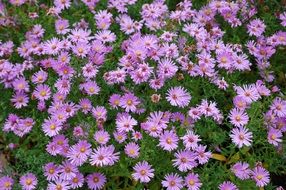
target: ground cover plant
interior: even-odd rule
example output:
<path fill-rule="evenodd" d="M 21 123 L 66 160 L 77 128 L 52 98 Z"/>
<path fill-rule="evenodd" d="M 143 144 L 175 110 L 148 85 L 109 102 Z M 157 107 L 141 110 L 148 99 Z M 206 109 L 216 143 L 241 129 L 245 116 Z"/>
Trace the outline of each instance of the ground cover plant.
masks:
<path fill-rule="evenodd" d="M 37 189 L 60 190 L 74 189 L 155 190 L 163 189 L 172 190 L 188 189 L 193 190 L 203 189 L 236 190 L 271 189 L 281 190 L 286 187 L 286 145 L 285 141 L 286 123 L 286 76 L 286 17 L 285 2 L 276 0 L 239 0 L 235 1 L 221 0 L 33 0 L 2 0 L 0 4 L 0 190 L 20 189 L 29 190 Z"/>

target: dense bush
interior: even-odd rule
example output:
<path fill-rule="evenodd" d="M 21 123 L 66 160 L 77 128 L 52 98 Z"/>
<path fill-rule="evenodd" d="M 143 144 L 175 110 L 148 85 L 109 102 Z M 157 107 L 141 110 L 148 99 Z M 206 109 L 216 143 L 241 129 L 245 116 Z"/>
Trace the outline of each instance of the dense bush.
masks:
<path fill-rule="evenodd" d="M 286 17 L 285 4 L 276 0 L 263 1 L 243 0 L 231 1 L 171 0 L 12 0 L 0 2 L 0 190 L 19 189 L 46 189 L 55 190 L 78 189 L 160 189 L 177 190 L 218 189 L 222 190 L 281 189 L 286 186 L 286 145 L 283 140 L 286 129 L 285 73 Z"/>

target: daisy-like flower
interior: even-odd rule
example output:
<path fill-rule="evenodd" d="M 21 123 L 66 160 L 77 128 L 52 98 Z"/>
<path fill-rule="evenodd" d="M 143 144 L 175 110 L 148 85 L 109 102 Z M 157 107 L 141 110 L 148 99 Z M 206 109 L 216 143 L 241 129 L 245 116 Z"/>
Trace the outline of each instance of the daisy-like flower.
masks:
<path fill-rule="evenodd" d="M 57 180 L 56 180 L 52 182 L 49 183 L 47 189 L 48 190 L 68 190 L 70 189 L 70 185 L 69 182 L 64 180 L 59 179 Z"/>
<path fill-rule="evenodd" d="M 78 168 L 70 162 L 69 161 L 65 161 L 62 165 L 59 166 L 60 178 L 61 179 L 66 180 L 70 180 L 77 175 L 75 174 L 78 173 Z"/>
<path fill-rule="evenodd" d="M 116 131 L 113 133 L 113 135 L 115 139 L 118 143 L 122 143 L 127 139 L 127 135 L 126 132 L 122 132 Z"/>
<path fill-rule="evenodd" d="M 270 108 L 274 113 L 275 114 L 279 117 L 285 117 L 286 115 L 286 101 L 281 99 L 282 98 L 278 97 L 274 99 Z"/>
<path fill-rule="evenodd" d="M 199 135 L 196 135 L 193 131 L 189 130 L 187 132 L 187 134 L 186 134 L 182 137 L 181 138 L 183 141 L 184 146 L 188 149 L 192 149 L 193 150 L 198 146 L 198 142 L 202 141 L 201 140 L 199 137 Z"/>
<path fill-rule="evenodd" d="M 11 100 L 11 101 L 16 109 L 19 109 L 28 105 L 29 99 L 27 95 L 23 92 L 16 91 L 16 92 L 13 96 Z"/>
<path fill-rule="evenodd" d="M 197 157 L 199 164 L 204 164 L 208 162 L 209 158 L 211 158 L 211 152 L 207 151 L 206 150 L 207 146 L 200 145 L 195 149 L 197 156 Z"/>
<path fill-rule="evenodd" d="M 49 99 L 51 95 L 51 91 L 49 86 L 45 84 L 40 84 L 38 85 L 37 85 L 33 94 L 38 100 L 43 101 L 47 100 Z"/>
<path fill-rule="evenodd" d="M 97 34 L 95 36 L 96 39 L 103 42 L 104 43 L 108 42 L 112 42 L 116 40 L 116 35 L 110 31 L 108 30 L 104 30 L 97 32 Z"/>
<path fill-rule="evenodd" d="M 32 75 L 32 77 L 31 81 L 36 84 L 40 84 L 43 83 L 47 80 L 48 76 L 47 72 L 46 72 L 42 70 L 41 70 L 37 72 Z"/>
<path fill-rule="evenodd" d="M 180 171 L 185 172 L 189 170 L 190 170 L 198 165 L 196 161 L 195 162 L 196 156 L 197 155 L 193 152 L 188 150 L 181 150 L 175 153 L 175 159 L 171 160 L 173 161 L 173 166 L 177 167 Z"/>
<path fill-rule="evenodd" d="M 275 145 L 273 146 L 278 146 L 280 142 L 281 144 L 283 135 L 281 131 L 273 128 L 270 128 L 268 132 L 268 136 L 267 138 L 269 143 Z"/>
<path fill-rule="evenodd" d="M 170 173 L 172 174 L 167 174 L 162 182 L 162 186 L 166 188 L 168 190 L 181 190 L 183 187 L 183 181 L 182 177 L 175 173 L 176 174 Z"/>
<path fill-rule="evenodd" d="M 137 108 L 137 107 L 140 103 L 139 99 L 132 93 L 126 93 L 128 94 L 124 94 L 120 99 L 119 106 L 125 109 L 126 112 L 130 112 L 128 111 L 135 112 Z"/>
<path fill-rule="evenodd" d="M 270 179 L 269 172 L 267 170 L 260 166 L 257 166 L 253 169 L 252 174 L 252 179 L 257 183 L 255 184 L 259 187 L 263 187 L 267 185 L 270 181 Z"/>
<path fill-rule="evenodd" d="M 91 145 L 85 140 L 80 140 L 79 142 L 71 147 L 70 148 L 67 154 L 67 158 L 68 158 L 70 162 L 76 166 L 80 166 L 85 163 L 88 159 L 89 155 L 90 155 L 92 150 L 91 149 Z"/>
<path fill-rule="evenodd" d="M 12 190 L 12 189 L 14 182 L 14 181 L 11 177 L 7 176 L 4 176 L 0 178 L 0 184 L 1 190 Z"/>
<path fill-rule="evenodd" d="M 138 180 L 142 183 L 148 183 L 154 176 L 154 169 L 152 169 L 152 167 L 148 162 L 144 161 L 143 162 L 139 162 L 133 167 L 134 171 L 134 174 L 133 172 L 132 176 L 137 182 Z"/>
<path fill-rule="evenodd" d="M 61 122 L 56 119 L 52 118 L 50 119 L 45 119 L 43 125 L 42 123 L 42 128 L 45 134 L 46 135 L 51 137 L 56 135 L 59 134 L 59 133 L 62 128 L 62 126 Z"/>
<path fill-rule="evenodd" d="M 116 118 L 116 127 L 119 132 L 128 132 L 133 130 L 133 127 L 137 125 L 137 121 L 129 115 L 127 114 L 122 114 Z"/>
<path fill-rule="evenodd" d="M 139 157 L 139 152 L 140 148 L 136 143 L 132 142 L 131 142 L 127 144 L 126 143 L 124 150 L 127 156 L 132 158 L 136 158 Z"/>
<path fill-rule="evenodd" d="M 232 140 L 233 143 L 240 148 L 245 145 L 246 146 L 251 146 L 252 139 L 253 135 L 252 137 L 252 132 L 250 132 L 247 128 L 243 127 L 238 127 L 240 128 L 236 128 L 232 129 L 230 136 Z"/>
<path fill-rule="evenodd" d="M 103 188 L 106 182 L 106 178 L 104 174 L 100 173 L 91 173 L 93 174 L 89 174 L 86 178 L 87 184 L 90 189 L 95 190 L 99 190 Z"/>
<path fill-rule="evenodd" d="M 174 131 L 170 130 L 172 131 L 165 130 L 162 135 L 161 134 L 159 138 L 159 142 L 158 146 L 162 147 L 164 150 L 171 151 L 177 148 L 178 147 L 178 143 L 179 139 L 177 135 Z"/>
<path fill-rule="evenodd" d="M 28 174 L 21 176 L 20 180 L 20 184 L 21 184 L 23 189 L 26 190 L 31 190 L 36 189 L 37 184 L 38 182 L 36 176 L 32 173 L 28 173 Z"/>
<path fill-rule="evenodd" d="M 112 108 L 117 109 L 119 105 L 121 97 L 122 96 L 118 94 L 114 94 L 110 96 L 109 100 L 109 104 Z"/>
<path fill-rule="evenodd" d="M 249 164 L 245 162 L 239 162 L 235 164 L 231 167 L 231 171 L 235 174 L 235 176 L 242 180 L 248 179 L 250 178 L 251 170 L 250 168 L 249 170 Z"/>
<path fill-rule="evenodd" d="M 84 178 L 83 174 L 82 174 L 78 172 L 78 173 L 75 174 L 77 175 L 70 180 L 69 181 L 71 188 L 75 189 L 78 188 L 82 187 L 84 183 Z"/>
<path fill-rule="evenodd" d="M 43 167 L 44 171 L 44 175 L 47 179 L 49 181 L 54 181 L 58 179 L 59 177 L 59 167 L 53 163 L 52 162 L 45 164 L 45 166 Z"/>
<path fill-rule="evenodd" d="M 233 108 L 230 112 L 229 116 L 230 120 L 230 121 L 234 126 L 239 127 L 244 126 L 248 123 L 249 119 L 248 115 L 247 114 L 244 110 L 240 110 L 236 108 Z"/>
<path fill-rule="evenodd" d="M 253 35 L 257 37 L 261 36 L 262 34 L 265 30 L 266 26 L 262 20 L 260 19 L 255 19 L 251 21 L 250 22 L 247 26 L 248 32 L 250 36 L 254 36 Z"/>
<path fill-rule="evenodd" d="M 178 69 L 178 68 L 171 59 L 168 58 L 160 60 L 158 67 L 158 73 L 159 77 L 163 79 L 167 79 L 173 77 L 176 73 Z"/>
<path fill-rule="evenodd" d="M 96 142 L 102 145 L 105 145 L 107 142 L 108 144 L 108 142 L 110 138 L 110 136 L 108 132 L 103 130 L 98 130 L 100 131 L 96 131 L 94 135 L 94 140 L 95 138 Z"/>
<path fill-rule="evenodd" d="M 234 88 L 238 96 L 242 96 L 248 104 L 249 104 L 256 101 L 261 98 L 260 94 L 259 93 L 257 90 L 255 85 L 243 85 L 243 87 L 238 86 L 234 86 Z"/>
<path fill-rule="evenodd" d="M 172 106 L 185 107 L 188 105 L 191 99 L 191 96 L 183 87 L 179 86 L 177 87 L 173 87 L 168 90 L 166 99 L 167 99 Z"/>
<path fill-rule="evenodd" d="M 185 178 L 185 185 L 187 186 L 188 190 L 199 190 L 202 185 L 201 181 L 200 183 L 199 175 L 194 173 L 189 173 Z"/>
<path fill-rule="evenodd" d="M 223 182 L 223 183 L 219 185 L 219 190 L 238 190 L 237 186 L 233 184 L 233 183 L 229 181 L 227 181 Z"/>
<path fill-rule="evenodd" d="M 112 145 L 108 145 L 110 146 L 105 146 L 97 147 L 97 148 L 93 150 L 93 152 L 90 157 L 90 161 L 91 165 L 96 165 L 97 167 L 110 166 L 114 165 L 119 159 L 119 153 L 117 152 L 113 152 L 115 151 L 115 147 Z"/>
<path fill-rule="evenodd" d="M 80 85 L 80 89 L 84 90 L 87 94 L 91 96 L 91 95 L 95 95 L 99 93 L 100 89 L 100 87 L 95 83 L 97 82 L 92 81 L 88 81 Z"/>

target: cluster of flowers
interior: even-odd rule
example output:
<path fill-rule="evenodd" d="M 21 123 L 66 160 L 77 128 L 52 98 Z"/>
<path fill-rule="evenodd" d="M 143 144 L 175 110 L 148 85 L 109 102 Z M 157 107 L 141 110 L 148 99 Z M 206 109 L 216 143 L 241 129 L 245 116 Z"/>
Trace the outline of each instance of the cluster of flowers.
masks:
<path fill-rule="evenodd" d="M 112 118 L 115 122 L 113 137 L 117 143 L 124 144 L 124 154 L 132 159 L 140 158 L 140 142 L 144 140 L 144 133 L 158 140 L 158 147 L 165 151 L 173 153 L 173 167 L 184 173 L 184 177 L 176 173 L 168 173 L 160 183 L 169 190 L 176 190 L 186 187 L 190 190 L 198 190 L 202 185 L 198 175 L 191 170 L 200 165 L 206 164 L 212 156 L 206 145 L 201 144 L 202 139 L 195 131 L 195 123 L 203 117 L 211 118 L 218 124 L 222 124 L 224 117 L 215 102 L 204 99 L 199 105 L 188 107 L 193 97 L 183 85 L 170 87 L 165 94 L 165 101 L 182 112 L 158 111 L 147 113 L 148 117 L 142 123 L 135 116 L 146 112 L 144 101 L 132 91 L 123 87 L 129 78 L 134 85 L 146 84 L 157 93 L 151 96 L 152 103 L 158 103 L 161 98 L 161 90 L 167 82 L 183 71 L 193 78 L 203 77 L 223 91 L 234 87 L 236 95 L 233 99 L 234 108 L 231 109 L 228 117 L 231 124 L 235 126 L 231 131 L 230 138 L 237 147 L 252 146 L 252 133 L 246 126 L 250 120 L 247 111 L 254 102 L 278 92 L 279 88 L 270 84 L 274 79 L 274 75 L 268 69 L 270 65 L 270 57 L 275 53 L 278 46 L 286 45 L 286 32 L 279 31 L 268 38 L 262 35 L 267 28 L 262 19 L 254 18 L 257 9 L 246 0 L 234 2 L 213 0 L 199 10 L 192 9 L 192 1 L 186 0 L 179 3 L 176 11 L 170 11 L 163 0 L 157 0 L 150 4 L 143 4 L 140 14 L 143 20 L 137 21 L 127 14 L 128 6 L 135 4 L 137 0 L 108 0 L 108 8 L 116 10 L 119 15 L 114 19 L 110 10 L 93 11 L 99 0 L 81 0 L 93 14 L 97 30 L 94 35 L 85 19 L 70 26 L 69 20 L 63 18 L 59 15 L 74 4 L 69 0 L 54 0 L 54 6 L 47 9 L 47 14 L 56 18 L 55 25 L 56 37 L 44 41 L 45 30 L 41 24 L 34 25 L 25 35 L 25 39 L 16 50 L 19 56 L 24 59 L 23 63 L 13 63 L 6 58 L 14 54 L 14 45 L 12 41 L 0 42 L 0 80 L 4 87 L 14 91 L 11 101 L 15 109 L 27 108 L 30 102 L 36 100 L 38 110 L 47 112 L 48 116 L 41 125 L 45 135 L 51 138 L 45 150 L 52 156 L 60 156 L 64 159 L 60 165 L 50 162 L 43 166 L 44 174 L 48 182 L 47 190 L 59 189 L 63 190 L 83 187 L 85 182 L 90 189 L 102 189 L 108 179 L 102 171 L 85 175 L 78 169 L 84 164 L 99 167 L 112 166 L 120 161 L 121 154 L 111 142 L 111 134 L 105 128 L 109 110 L 117 112 L 116 117 Z M 250 71 L 252 64 L 242 44 L 224 43 L 224 32 L 215 19 L 218 14 L 234 28 L 246 24 L 247 33 L 255 39 L 247 42 L 246 48 L 253 57 L 262 79 L 252 84 L 240 86 L 228 84 L 221 73 L 231 74 L 235 72 Z M 120 44 L 121 57 L 113 69 L 105 72 L 102 77 L 108 86 L 122 85 L 122 94 L 113 94 L 109 97 L 108 106 L 92 105 L 90 98 L 101 93 L 102 87 L 97 84 L 96 78 L 101 68 L 107 61 L 108 55 L 114 51 L 117 33 L 112 32 L 111 26 L 117 24 L 120 28 L 121 34 L 129 37 Z M 286 130 L 286 101 L 277 95 L 265 116 L 265 124 L 268 131 L 268 142 L 276 147 L 281 143 L 283 134 Z M 258 187 L 263 187 L 270 182 L 269 173 L 259 162 L 252 170 L 247 162 L 237 162 L 231 169 L 237 178 L 244 180 L 252 178 Z M 80 125 L 73 128 L 73 134 L 77 143 L 71 144 L 65 132 L 73 127 L 67 123 L 80 112 L 92 115 L 98 127 L 92 137 L 97 146 L 93 146 L 89 138 L 89 129 Z M 11 113 L 5 121 L 3 132 L 12 132 L 21 137 L 27 135 L 35 124 L 33 118 L 23 118 Z M 149 183 L 155 176 L 155 168 L 144 159 L 133 166 L 132 178 L 142 183 Z M 20 178 L 20 183 L 25 190 L 37 189 L 37 179 L 34 174 L 28 173 Z M 78 103 L 70 101 L 68 97 L 72 92 L 73 87 L 79 78 L 81 82 L 77 89 L 84 98 L 79 99 Z M 4 175 L 0 180 L 0 186 L 7 190 L 13 189 L 14 179 Z M 237 190 L 237 186 L 228 180 L 219 185 L 220 190 Z M 176 126 L 178 124 L 187 127 L 185 135 L 178 136 Z M 20 6 L 29 2 L 25 0 L 10 0 L 11 5 Z M 279 17 L 282 26 L 286 26 L 286 13 L 282 13 Z M 0 3 L 0 13 L 7 19 L 4 4 Z M 23 74 L 27 71 L 33 72 L 29 79 Z M 144 26 L 151 34 L 141 33 Z M 57 79 L 51 88 L 50 78 Z M 175 23 L 181 26 L 182 31 L 175 27 Z M 37 12 L 29 17 L 37 18 Z M 76 64 L 72 60 L 80 60 Z M 190 37 L 193 42 L 189 45 Z M 179 146 L 181 141 L 184 146 Z"/>

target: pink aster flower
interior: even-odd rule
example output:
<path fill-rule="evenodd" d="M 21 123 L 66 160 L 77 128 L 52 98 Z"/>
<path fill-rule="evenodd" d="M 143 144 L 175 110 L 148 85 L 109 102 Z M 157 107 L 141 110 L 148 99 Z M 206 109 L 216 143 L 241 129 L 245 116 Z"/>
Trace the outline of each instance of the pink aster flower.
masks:
<path fill-rule="evenodd" d="M 47 72 L 46 72 L 42 70 L 41 70 L 37 72 L 32 75 L 32 77 L 31 81 L 36 84 L 40 84 L 43 83 L 47 80 L 48 76 Z"/>
<path fill-rule="evenodd" d="M 71 188 L 74 189 L 82 187 L 84 183 L 84 178 L 83 174 L 82 174 L 78 172 L 78 173 L 75 174 L 77 175 L 70 180 L 69 181 Z"/>
<path fill-rule="evenodd" d="M 45 164 L 43 168 L 44 170 L 44 175 L 47 179 L 49 181 L 54 181 L 58 179 L 59 177 L 59 167 L 52 162 Z"/>
<path fill-rule="evenodd" d="M 14 182 L 14 181 L 11 177 L 7 176 L 4 176 L 0 178 L 0 184 L 1 190 L 12 190 L 12 189 Z"/>
<path fill-rule="evenodd" d="M 85 140 L 80 140 L 78 143 L 69 148 L 69 150 L 67 154 L 67 157 L 70 162 L 76 166 L 80 166 L 84 164 L 88 159 L 89 155 L 90 155 L 92 150 L 91 149 L 91 145 Z"/>
<path fill-rule="evenodd" d="M 154 176 L 154 169 L 152 169 L 152 167 L 148 162 L 144 161 L 143 162 L 139 162 L 133 167 L 134 171 L 134 174 L 133 172 L 132 176 L 136 181 L 140 181 L 142 183 L 148 183 Z"/>
<path fill-rule="evenodd" d="M 200 145 L 195 149 L 197 156 L 197 157 L 199 164 L 204 164 L 208 162 L 209 158 L 211 158 L 211 152 L 207 151 L 206 150 L 207 147 L 202 145 Z"/>
<path fill-rule="evenodd" d="M 138 124 L 136 120 L 129 115 L 127 114 L 121 114 L 117 116 L 116 121 L 116 127 L 119 132 L 127 132 L 132 131 L 134 126 L 136 126 Z"/>
<path fill-rule="evenodd" d="M 188 149 L 192 149 L 193 150 L 198 146 L 198 142 L 202 141 L 201 140 L 199 137 L 199 135 L 196 135 L 193 131 L 189 130 L 188 130 L 186 134 L 182 137 L 181 138 L 183 141 L 184 146 Z"/>
<path fill-rule="evenodd" d="M 173 87 L 168 90 L 166 99 L 169 101 L 172 106 L 185 107 L 188 105 L 191 99 L 191 95 L 182 87 L 180 86 L 178 87 Z"/>
<path fill-rule="evenodd" d="M 270 108 L 273 112 L 275 114 L 279 117 L 285 117 L 286 115 L 286 101 L 281 99 L 280 97 L 276 97 L 273 101 L 271 106 Z"/>
<path fill-rule="evenodd" d="M 49 119 L 45 119 L 43 125 L 42 123 L 42 128 L 45 134 L 46 135 L 51 137 L 56 135 L 59 134 L 59 133 L 62 128 L 62 123 L 59 121 L 55 119 L 51 119 L 51 118 Z"/>
<path fill-rule="evenodd" d="M 87 184 L 90 189 L 94 190 L 98 190 L 102 189 L 107 181 L 106 182 L 106 178 L 104 174 L 100 173 L 91 173 L 93 174 L 89 174 L 86 178 Z"/>
<path fill-rule="evenodd" d="M 117 94 L 112 94 L 109 99 L 109 104 L 112 108 L 117 109 L 119 105 L 121 97 L 121 95 Z"/>
<path fill-rule="evenodd" d="M 108 132 L 103 130 L 98 130 L 100 131 L 96 131 L 94 135 L 94 140 L 95 138 L 96 142 L 102 145 L 103 145 L 107 144 L 110 138 L 110 136 Z"/>
<path fill-rule="evenodd" d="M 113 133 L 113 135 L 115 139 L 118 143 L 122 143 L 127 139 L 127 135 L 126 132 L 122 132 L 116 131 Z"/>
<path fill-rule="evenodd" d="M 175 173 L 175 174 L 172 173 L 170 174 L 165 175 L 164 180 L 162 182 L 162 186 L 164 187 L 168 190 L 179 190 L 183 188 L 183 181 L 182 177 Z"/>
<path fill-rule="evenodd" d="M 246 146 L 251 146 L 252 138 L 252 132 L 250 132 L 247 128 L 243 127 L 238 127 L 240 128 L 236 128 L 232 129 L 230 136 L 232 140 L 233 143 L 240 148 L 245 145 Z"/>
<path fill-rule="evenodd" d="M 270 178 L 269 173 L 267 170 L 260 166 L 257 166 L 253 169 L 252 174 L 252 179 L 257 183 L 255 184 L 259 187 L 263 187 L 269 183 L 270 182 Z"/>
<path fill-rule="evenodd" d="M 166 130 L 162 133 L 164 134 L 161 134 L 159 138 L 159 142 L 158 146 L 159 146 L 165 150 L 170 151 L 174 150 L 178 147 L 178 143 L 179 139 L 177 135 L 174 131 L 171 130 L 171 131 Z"/>
<path fill-rule="evenodd" d="M 78 173 L 78 168 L 70 162 L 68 161 L 64 161 L 59 167 L 60 179 L 66 180 L 70 180 L 77 175 L 75 174 Z"/>
<path fill-rule="evenodd" d="M 139 152 L 140 148 L 136 143 L 132 142 L 131 142 L 127 144 L 126 143 L 124 150 L 127 156 L 132 158 L 136 158 L 139 157 Z"/>
<path fill-rule="evenodd" d="M 119 159 L 119 152 L 115 152 L 115 147 L 112 145 L 108 145 L 110 146 L 104 146 L 98 147 L 95 149 L 93 151 L 90 157 L 90 161 L 91 165 L 96 165 L 97 167 L 110 166 L 114 165 Z"/>
<path fill-rule="evenodd" d="M 247 26 L 248 32 L 250 36 L 254 36 L 253 35 L 257 37 L 261 36 L 262 34 L 265 30 L 266 26 L 262 20 L 260 19 L 255 19 L 251 21 L 250 21 L 248 25 Z"/>
<path fill-rule="evenodd" d="M 178 69 L 178 68 L 171 59 L 167 58 L 166 59 L 162 59 L 159 63 L 158 68 L 158 73 L 159 77 L 164 79 L 173 77 L 177 71 Z"/>
<path fill-rule="evenodd" d="M 51 91 L 49 86 L 45 84 L 40 84 L 38 85 L 37 85 L 33 94 L 38 100 L 43 101 L 47 100 L 49 99 L 51 95 Z"/>
<path fill-rule="evenodd" d="M 238 86 L 234 86 L 235 92 L 236 90 L 237 95 L 242 96 L 248 104 L 252 103 L 252 102 L 256 101 L 261 98 L 261 97 L 255 86 L 256 85 L 243 85 L 243 87 Z"/>
<path fill-rule="evenodd" d="M 185 185 L 187 186 L 188 190 L 199 190 L 202 185 L 201 181 L 200 183 L 199 175 L 194 173 L 189 173 L 185 178 Z"/>
<path fill-rule="evenodd" d="M 91 101 L 89 99 L 85 98 L 81 99 L 80 98 L 79 105 L 80 107 L 82 112 L 85 114 L 86 114 L 91 111 L 92 107 Z"/>
<path fill-rule="evenodd" d="M 223 182 L 223 183 L 219 185 L 219 190 L 237 190 L 239 189 L 235 186 L 237 185 L 235 185 L 231 182 L 230 181 L 227 181 Z"/>
<path fill-rule="evenodd" d="M 29 173 L 27 174 L 26 174 L 20 177 L 20 184 L 21 184 L 23 189 L 26 190 L 31 190 L 36 189 L 36 187 L 38 182 L 36 177 L 33 173 Z"/>
<path fill-rule="evenodd" d="M 80 84 L 80 89 L 84 90 L 84 93 L 85 91 L 88 95 L 92 96 L 90 95 L 95 95 L 99 93 L 100 89 L 100 87 L 95 83 L 97 82 L 92 81 L 88 81 L 82 84 Z"/>
<path fill-rule="evenodd" d="M 234 126 L 239 127 L 244 126 L 248 123 L 249 119 L 248 115 L 247 114 L 244 110 L 240 110 L 236 108 L 233 108 L 230 112 L 229 116 L 230 120 L 230 121 Z"/>
<path fill-rule="evenodd" d="M 135 112 L 137 108 L 137 107 L 140 103 L 139 99 L 132 93 L 126 93 L 128 94 L 124 94 L 120 99 L 119 106 L 125 109 L 126 112 L 130 112 L 128 111 Z"/>
<path fill-rule="evenodd" d="M 190 170 L 198 165 L 196 161 L 195 162 L 196 156 L 196 155 L 193 151 L 185 150 L 180 150 L 173 155 L 175 155 L 175 159 L 171 160 L 173 161 L 173 166 L 177 167 L 180 171 L 185 172 L 189 170 Z"/>
<path fill-rule="evenodd" d="M 70 185 L 69 182 L 61 179 L 58 179 L 54 181 L 49 183 L 47 187 L 47 190 L 59 190 L 57 189 L 64 190 L 68 190 L 70 189 Z"/>
<path fill-rule="evenodd" d="M 242 180 L 248 179 L 250 178 L 251 170 L 249 167 L 249 164 L 245 162 L 238 162 L 231 167 L 231 171 L 235 174 L 235 176 Z"/>
<path fill-rule="evenodd" d="M 267 138 L 269 143 L 275 145 L 273 146 L 278 146 L 280 142 L 281 144 L 283 135 L 281 131 L 274 128 L 271 128 L 268 130 L 268 134 Z"/>
<path fill-rule="evenodd" d="M 16 92 L 13 96 L 11 100 L 11 101 L 16 109 L 21 109 L 19 108 L 26 107 L 28 105 L 29 99 L 27 95 L 28 94 L 26 94 L 23 92 L 16 91 Z"/>
<path fill-rule="evenodd" d="M 27 81 L 26 81 L 24 77 L 20 77 L 22 78 L 15 79 L 12 84 L 15 90 L 18 91 L 23 92 L 21 91 L 29 92 L 29 85 Z"/>
<path fill-rule="evenodd" d="M 55 26 L 57 34 L 67 34 L 65 33 L 69 32 L 68 26 L 69 28 L 69 24 L 68 20 L 64 19 L 58 19 L 57 21 L 56 19 Z"/>

